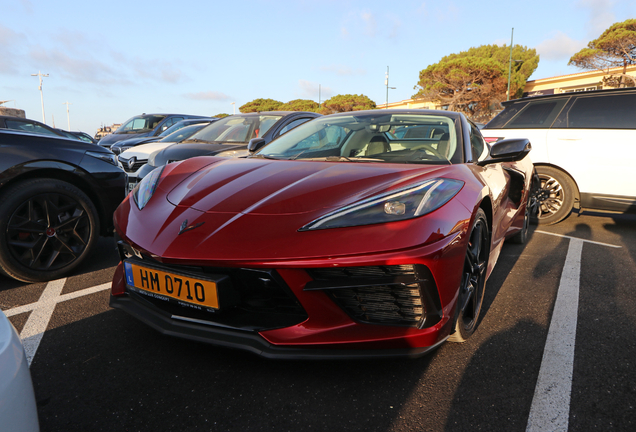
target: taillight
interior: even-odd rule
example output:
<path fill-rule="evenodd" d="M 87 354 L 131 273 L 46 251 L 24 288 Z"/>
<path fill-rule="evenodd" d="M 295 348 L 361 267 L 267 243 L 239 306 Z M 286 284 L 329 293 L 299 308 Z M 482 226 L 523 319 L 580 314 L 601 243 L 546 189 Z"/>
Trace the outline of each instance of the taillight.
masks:
<path fill-rule="evenodd" d="M 484 139 L 488 144 L 492 144 L 497 142 L 505 138 L 501 137 L 484 137 Z"/>

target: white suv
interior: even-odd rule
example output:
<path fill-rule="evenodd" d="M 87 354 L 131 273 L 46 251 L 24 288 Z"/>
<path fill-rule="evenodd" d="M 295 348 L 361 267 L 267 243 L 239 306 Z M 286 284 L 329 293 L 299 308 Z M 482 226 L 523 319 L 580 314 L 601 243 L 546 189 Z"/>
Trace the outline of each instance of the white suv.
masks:
<path fill-rule="evenodd" d="M 487 142 L 492 143 L 505 138 L 528 138 L 532 145 L 532 157 L 541 185 L 535 194 L 538 206 L 538 219 L 540 224 L 553 224 L 567 218 L 573 207 L 624 212 L 636 212 L 636 88 L 626 89 L 604 90 L 559 94 L 518 99 L 502 103 L 505 109 L 488 123 L 481 131 Z"/>

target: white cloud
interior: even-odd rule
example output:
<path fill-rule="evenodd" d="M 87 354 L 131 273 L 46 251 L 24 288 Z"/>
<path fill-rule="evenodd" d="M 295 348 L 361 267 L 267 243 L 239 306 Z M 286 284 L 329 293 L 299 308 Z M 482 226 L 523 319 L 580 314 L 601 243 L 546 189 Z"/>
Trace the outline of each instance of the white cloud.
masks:
<path fill-rule="evenodd" d="M 225 101 L 230 99 L 230 97 L 224 93 L 212 91 L 207 91 L 205 92 L 189 93 L 185 95 L 186 98 L 196 100 L 208 100 Z"/>
<path fill-rule="evenodd" d="M 612 9 L 615 4 L 615 0 L 579 0 L 578 6 L 583 9 L 588 9 L 590 16 L 587 25 L 585 26 L 588 30 L 588 37 L 591 39 L 596 39 L 609 27 L 616 22 L 616 18 L 612 10 Z"/>
<path fill-rule="evenodd" d="M 562 32 L 558 32 L 550 39 L 545 40 L 535 47 L 542 60 L 568 60 L 574 54 L 587 45 L 585 41 L 574 40 Z"/>
<path fill-rule="evenodd" d="M 323 101 L 333 95 L 333 92 L 331 88 L 322 86 L 318 83 L 311 82 L 306 80 L 299 80 L 298 84 L 302 98 L 308 98 L 313 100 L 319 97 Z"/>
<path fill-rule="evenodd" d="M 370 37 L 375 37 L 377 33 L 377 24 L 375 19 L 372 13 L 366 11 L 361 13 L 360 17 L 364 24 L 365 34 Z"/>
<path fill-rule="evenodd" d="M 19 69 L 18 65 L 22 63 L 22 57 L 19 53 L 23 51 L 23 35 L 17 33 L 10 29 L 0 25 L 0 60 L 0 73 L 8 73 L 12 74 L 17 73 Z"/>
<path fill-rule="evenodd" d="M 320 70 L 325 72 L 334 73 L 340 76 L 359 76 L 366 75 L 366 70 L 360 68 L 356 69 L 352 69 L 348 66 L 340 65 L 329 65 L 325 66 L 320 66 Z"/>

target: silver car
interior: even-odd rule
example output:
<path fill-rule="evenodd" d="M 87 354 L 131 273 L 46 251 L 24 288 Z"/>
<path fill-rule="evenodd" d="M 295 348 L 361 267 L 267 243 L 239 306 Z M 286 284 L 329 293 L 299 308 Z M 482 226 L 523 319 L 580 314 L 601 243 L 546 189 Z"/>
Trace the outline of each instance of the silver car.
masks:
<path fill-rule="evenodd" d="M 30 432 L 39 431 L 39 425 L 35 397 L 27 358 L 19 336 L 13 326 L 4 313 L 0 310 L 0 432 Z"/>

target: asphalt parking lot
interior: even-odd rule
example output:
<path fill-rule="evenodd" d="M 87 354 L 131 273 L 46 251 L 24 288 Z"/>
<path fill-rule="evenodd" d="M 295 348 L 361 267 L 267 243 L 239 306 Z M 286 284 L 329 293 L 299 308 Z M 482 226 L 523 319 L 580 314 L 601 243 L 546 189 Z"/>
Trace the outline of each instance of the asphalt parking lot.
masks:
<path fill-rule="evenodd" d="M 100 238 L 100 245 L 74 276 L 50 283 L 24 284 L 0 276 L 0 306 L 21 334 L 31 365 L 42 431 L 311 431 L 334 430 L 361 431 L 449 431 L 636 430 L 636 331 L 636 300 L 633 277 L 636 272 L 636 216 L 583 212 L 551 227 L 534 227 L 527 245 L 506 244 L 488 284 L 482 321 L 475 335 L 464 344 L 446 343 L 430 355 L 417 359 L 350 361 L 271 361 L 243 352 L 164 337 L 123 312 L 108 307 L 110 280 L 118 260 L 112 239 Z"/>

